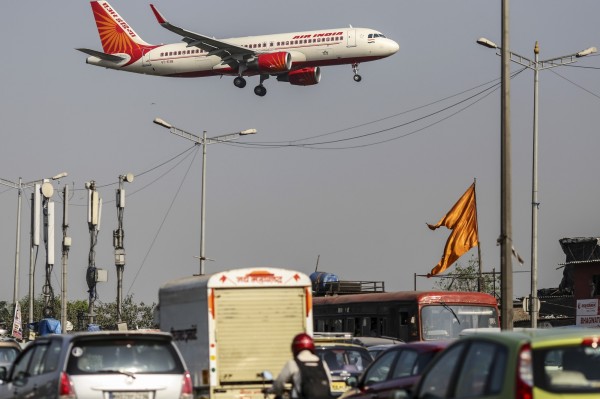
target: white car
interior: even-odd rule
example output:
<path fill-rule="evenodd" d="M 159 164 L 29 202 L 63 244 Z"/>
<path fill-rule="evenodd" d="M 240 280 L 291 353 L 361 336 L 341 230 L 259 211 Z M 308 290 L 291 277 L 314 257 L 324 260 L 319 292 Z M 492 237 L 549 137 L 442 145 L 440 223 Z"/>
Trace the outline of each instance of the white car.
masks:
<path fill-rule="evenodd" d="M 23 398 L 132 399 L 158 399 L 169 398 L 192 399 L 192 381 L 179 352 L 172 341 L 172 336 L 167 333 L 145 332 L 94 332 L 71 334 L 53 334 L 40 337 L 30 343 L 14 362 L 11 370 L 0 366 L 0 398 L 19 399 Z"/>

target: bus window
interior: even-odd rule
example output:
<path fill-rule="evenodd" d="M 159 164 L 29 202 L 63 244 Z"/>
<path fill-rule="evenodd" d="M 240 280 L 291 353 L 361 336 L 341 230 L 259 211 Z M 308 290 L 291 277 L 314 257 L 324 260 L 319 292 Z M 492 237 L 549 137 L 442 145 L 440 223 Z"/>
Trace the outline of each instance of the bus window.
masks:
<path fill-rule="evenodd" d="M 422 330 L 423 340 L 458 338 L 461 331 L 466 329 L 479 328 L 498 327 L 496 321 L 498 317 L 495 309 L 491 307 L 464 305 L 451 305 L 441 304 L 424 306 L 421 311 Z"/>

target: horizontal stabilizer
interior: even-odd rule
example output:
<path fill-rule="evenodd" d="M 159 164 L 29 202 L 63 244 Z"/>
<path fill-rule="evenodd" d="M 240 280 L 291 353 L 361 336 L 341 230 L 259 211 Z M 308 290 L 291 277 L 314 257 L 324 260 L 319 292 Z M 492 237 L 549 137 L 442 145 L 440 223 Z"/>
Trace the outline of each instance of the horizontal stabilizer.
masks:
<path fill-rule="evenodd" d="M 102 60 L 113 62 L 117 63 L 125 60 L 126 58 L 121 56 L 113 55 L 104 53 L 99 51 L 83 48 L 77 48 L 76 50 L 80 51 L 87 54 L 101 59 Z"/>

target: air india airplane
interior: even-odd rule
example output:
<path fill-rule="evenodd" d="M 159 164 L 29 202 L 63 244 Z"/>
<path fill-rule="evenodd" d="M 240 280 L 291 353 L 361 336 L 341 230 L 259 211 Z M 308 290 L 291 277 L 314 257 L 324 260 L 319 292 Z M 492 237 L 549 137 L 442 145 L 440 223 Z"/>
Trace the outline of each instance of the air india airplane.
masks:
<path fill-rule="evenodd" d="M 234 76 L 233 84 L 242 89 L 246 84 L 245 76 L 259 76 L 260 82 L 254 89 L 255 95 L 264 96 L 267 90 L 262 83 L 271 76 L 294 85 L 307 86 L 319 83 L 321 76 L 320 66 L 350 64 L 354 73 L 354 81 L 362 81 L 358 71 L 359 63 L 377 60 L 390 56 L 399 51 L 399 44 L 373 29 L 348 27 L 344 28 L 222 39 L 217 39 L 190 31 L 173 25 L 167 21 L 154 5 L 150 6 L 159 24 L 165 28 L 183 37 L 181 43 L 154 45 L 146 43 L 117 12 L 107 1 L 92 1 L 91 5 L 104 52 L 82 48 L 76 49 L 90 55 L 85 62 L 89 64 L 117 70 L 158 76 L 179 77 Z"/>

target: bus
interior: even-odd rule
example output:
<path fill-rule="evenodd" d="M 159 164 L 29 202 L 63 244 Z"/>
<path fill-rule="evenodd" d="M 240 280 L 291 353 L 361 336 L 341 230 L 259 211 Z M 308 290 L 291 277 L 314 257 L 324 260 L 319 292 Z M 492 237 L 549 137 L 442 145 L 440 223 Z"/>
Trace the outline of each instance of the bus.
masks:
<path fill-rule="evenodd" d="M 403 291 L 401 292 L 385 292 L 313 297 L 313 323 L 315 332 L 349 332 L 357 336 L 374 336 L 396 338 L 406 342 L 458 338 L 460 332 L 466 329 L 485 328 L 499 328 L 499 312 L 496 297 L 485 293 L 475 292 L 432 291 Z"/>

